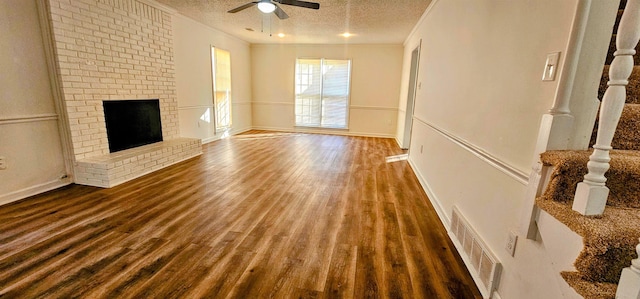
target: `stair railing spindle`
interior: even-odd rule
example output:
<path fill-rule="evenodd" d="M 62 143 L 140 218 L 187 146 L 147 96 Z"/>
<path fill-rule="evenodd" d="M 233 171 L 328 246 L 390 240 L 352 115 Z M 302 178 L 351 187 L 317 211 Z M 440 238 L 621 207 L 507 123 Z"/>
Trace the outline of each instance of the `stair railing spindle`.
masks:
<path fill-rule="evenodd" d="M 598 215 L 603 214 L 609 192 L 606 186 L 605 174 L 609 168 L 611 144 L 626 100 L 626 86 L 634 66 L 633 56 L 640 37 L 640 0 L 629 0 L 627 4 L 618 29 L 616 39 L 617 50 L 614 54 L 614 59 L 610 66 L 608 87 L 601 103 L 596 143 L 593 147 L 594 151 L 587 165 L 589 171 L 582 182 L 578 184 L 572 208 L 584 215 Z"/>
<path fill-rule="evenodd" d="M 640 248 L 640 244 L 636 246 L 636 253 L 638 254 L 639 258 L 634 259 L 629 267 L 623 269 L 616 293 L 616 298 L 621 299 L 633 299 L 640 298 Z"/>

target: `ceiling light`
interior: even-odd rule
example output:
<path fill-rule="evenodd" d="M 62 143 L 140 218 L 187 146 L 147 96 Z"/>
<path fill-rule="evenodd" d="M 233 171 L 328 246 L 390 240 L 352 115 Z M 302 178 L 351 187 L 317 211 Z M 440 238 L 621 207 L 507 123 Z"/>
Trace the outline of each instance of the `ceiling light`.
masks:
<path fill-rule="evenodd" d="M 274 4 L 270 2 L 259 2 L 257 5 L 259 10 L 264 13 L 272 13 L 276 8 L 275 4 Z"/>
<path fill-rule="evenodd" d="M 283 33 L 279 33 L 278 36 L 278 37 L 282 38 L 285 37 L 285 34 Z"/>
<path fill-rule="evenodd" d="M 346 38 L 353 36 L 354 35 L 348 32 L 346 32 L 340 35 Z"/>

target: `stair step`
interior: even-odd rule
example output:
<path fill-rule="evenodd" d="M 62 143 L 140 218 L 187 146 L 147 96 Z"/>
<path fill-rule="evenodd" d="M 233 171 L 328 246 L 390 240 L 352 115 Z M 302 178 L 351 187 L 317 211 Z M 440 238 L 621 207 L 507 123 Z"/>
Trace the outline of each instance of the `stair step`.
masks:
<path fill-rule="evenodd" d="M 626 88 L 627 92 L 626 103 L 640 104 L 640 66 L 634 66 L 631 74 L 629 79 L 629 83 Z M 600 82 L 600 86 L 598 92 L 598 99 L 602 100 L 607 87 L 607 83 L 609 80 L 609 66 L 605 65 L 603 69 L 603 74 Z"/>
<path fill-rule="evenodd" d="M 606 173 L 607 181 L 607 186 L 610 190 L 607 206 L 627 208 L 640 208 L 640 172 L 640 151 L 624 150 L 612 150 L 610 153 L 611 158 L 609 171 Z M 546 166 L 553 166 L 553 168 L 549 184 L 542 196 L 546 199 L 565 202 L 573 199 L 577 184 L 583 180 L 583 176 L 587 173 L 587 162 L 592 151 L 582 151 L 558 150 L 556 151 L 547 151 L 541 155 L 541 161 Z"/>
<path fill-rule="evenodd" d="M 572 210 L 571 206 L 574 201 L 554 201 L 541 197 L 536 200 L 536 205 L 564 224 L 583 238 L 584 247 L 574 264 L 581 280 L 590 282 L 611 283 L 617 284 L 619 280 L 622 269 L 630 265 L 632 259 L 638 258 L 635 249 L 640 237 L 640 209 L 634 209 L 614 207 L 607 207 L 603 215 L 596 217 L 584 216 Z"/>
<path fill-rule="evenodd" d="M 573 289 L 579 294 L 585 298 L 594 299 L 614 299 L 617 287 L 617 284 L 609 283 L 595 283 L 582 279 L 579 272 L 561 272 L 562 276 Z"/>
<path fill-rule="evenodd" d="M 611 145 L 613 148 L 623 150 L 640 150 L 640 104 L 625 104 Z M 590 147 L 594 145 L 596 140 L 597 129 L 600 122 L 596 122 L 591 138 Z"/>

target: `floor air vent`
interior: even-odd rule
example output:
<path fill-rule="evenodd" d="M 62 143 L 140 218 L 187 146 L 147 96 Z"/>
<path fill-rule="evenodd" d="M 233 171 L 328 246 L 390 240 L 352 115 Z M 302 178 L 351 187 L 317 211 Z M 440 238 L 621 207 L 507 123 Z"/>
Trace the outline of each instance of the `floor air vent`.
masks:
<path fill-rule="evenodd" d="M 469 269 L 481 292 L 485 298 L 490 298 L 492 292 L 496 288 L 499 281 L 501 270 L 501 265 L 488 248 L 477 235 L 457 208 L 454 205 L 451 221 L 451 230 L 455 236 L 454 241 L 458 250 L 467 264 Z"/>

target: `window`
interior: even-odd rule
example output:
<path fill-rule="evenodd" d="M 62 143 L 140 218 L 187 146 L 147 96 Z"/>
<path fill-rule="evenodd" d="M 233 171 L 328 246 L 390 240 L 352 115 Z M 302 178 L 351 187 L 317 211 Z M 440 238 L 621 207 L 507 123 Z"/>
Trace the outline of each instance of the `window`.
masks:
<path fill-rule="evenodd" d="M 296 63 L 295 92 L 296 96 L 295 105 L 296 126 L 322 127 L 329 128 L 347 128 L 350 87 L 350 74 L 351 64 L 350 60 L 310 59 L 297 59 Z"/>
<path fill-rule="evenodd" d="M 216 132 L 230 128 L 232 123 L 231 102 L 231 79 L 230 56 L 229 52 L 212 47 L 212 64 L 214 99 L 214 120 Z"/>

